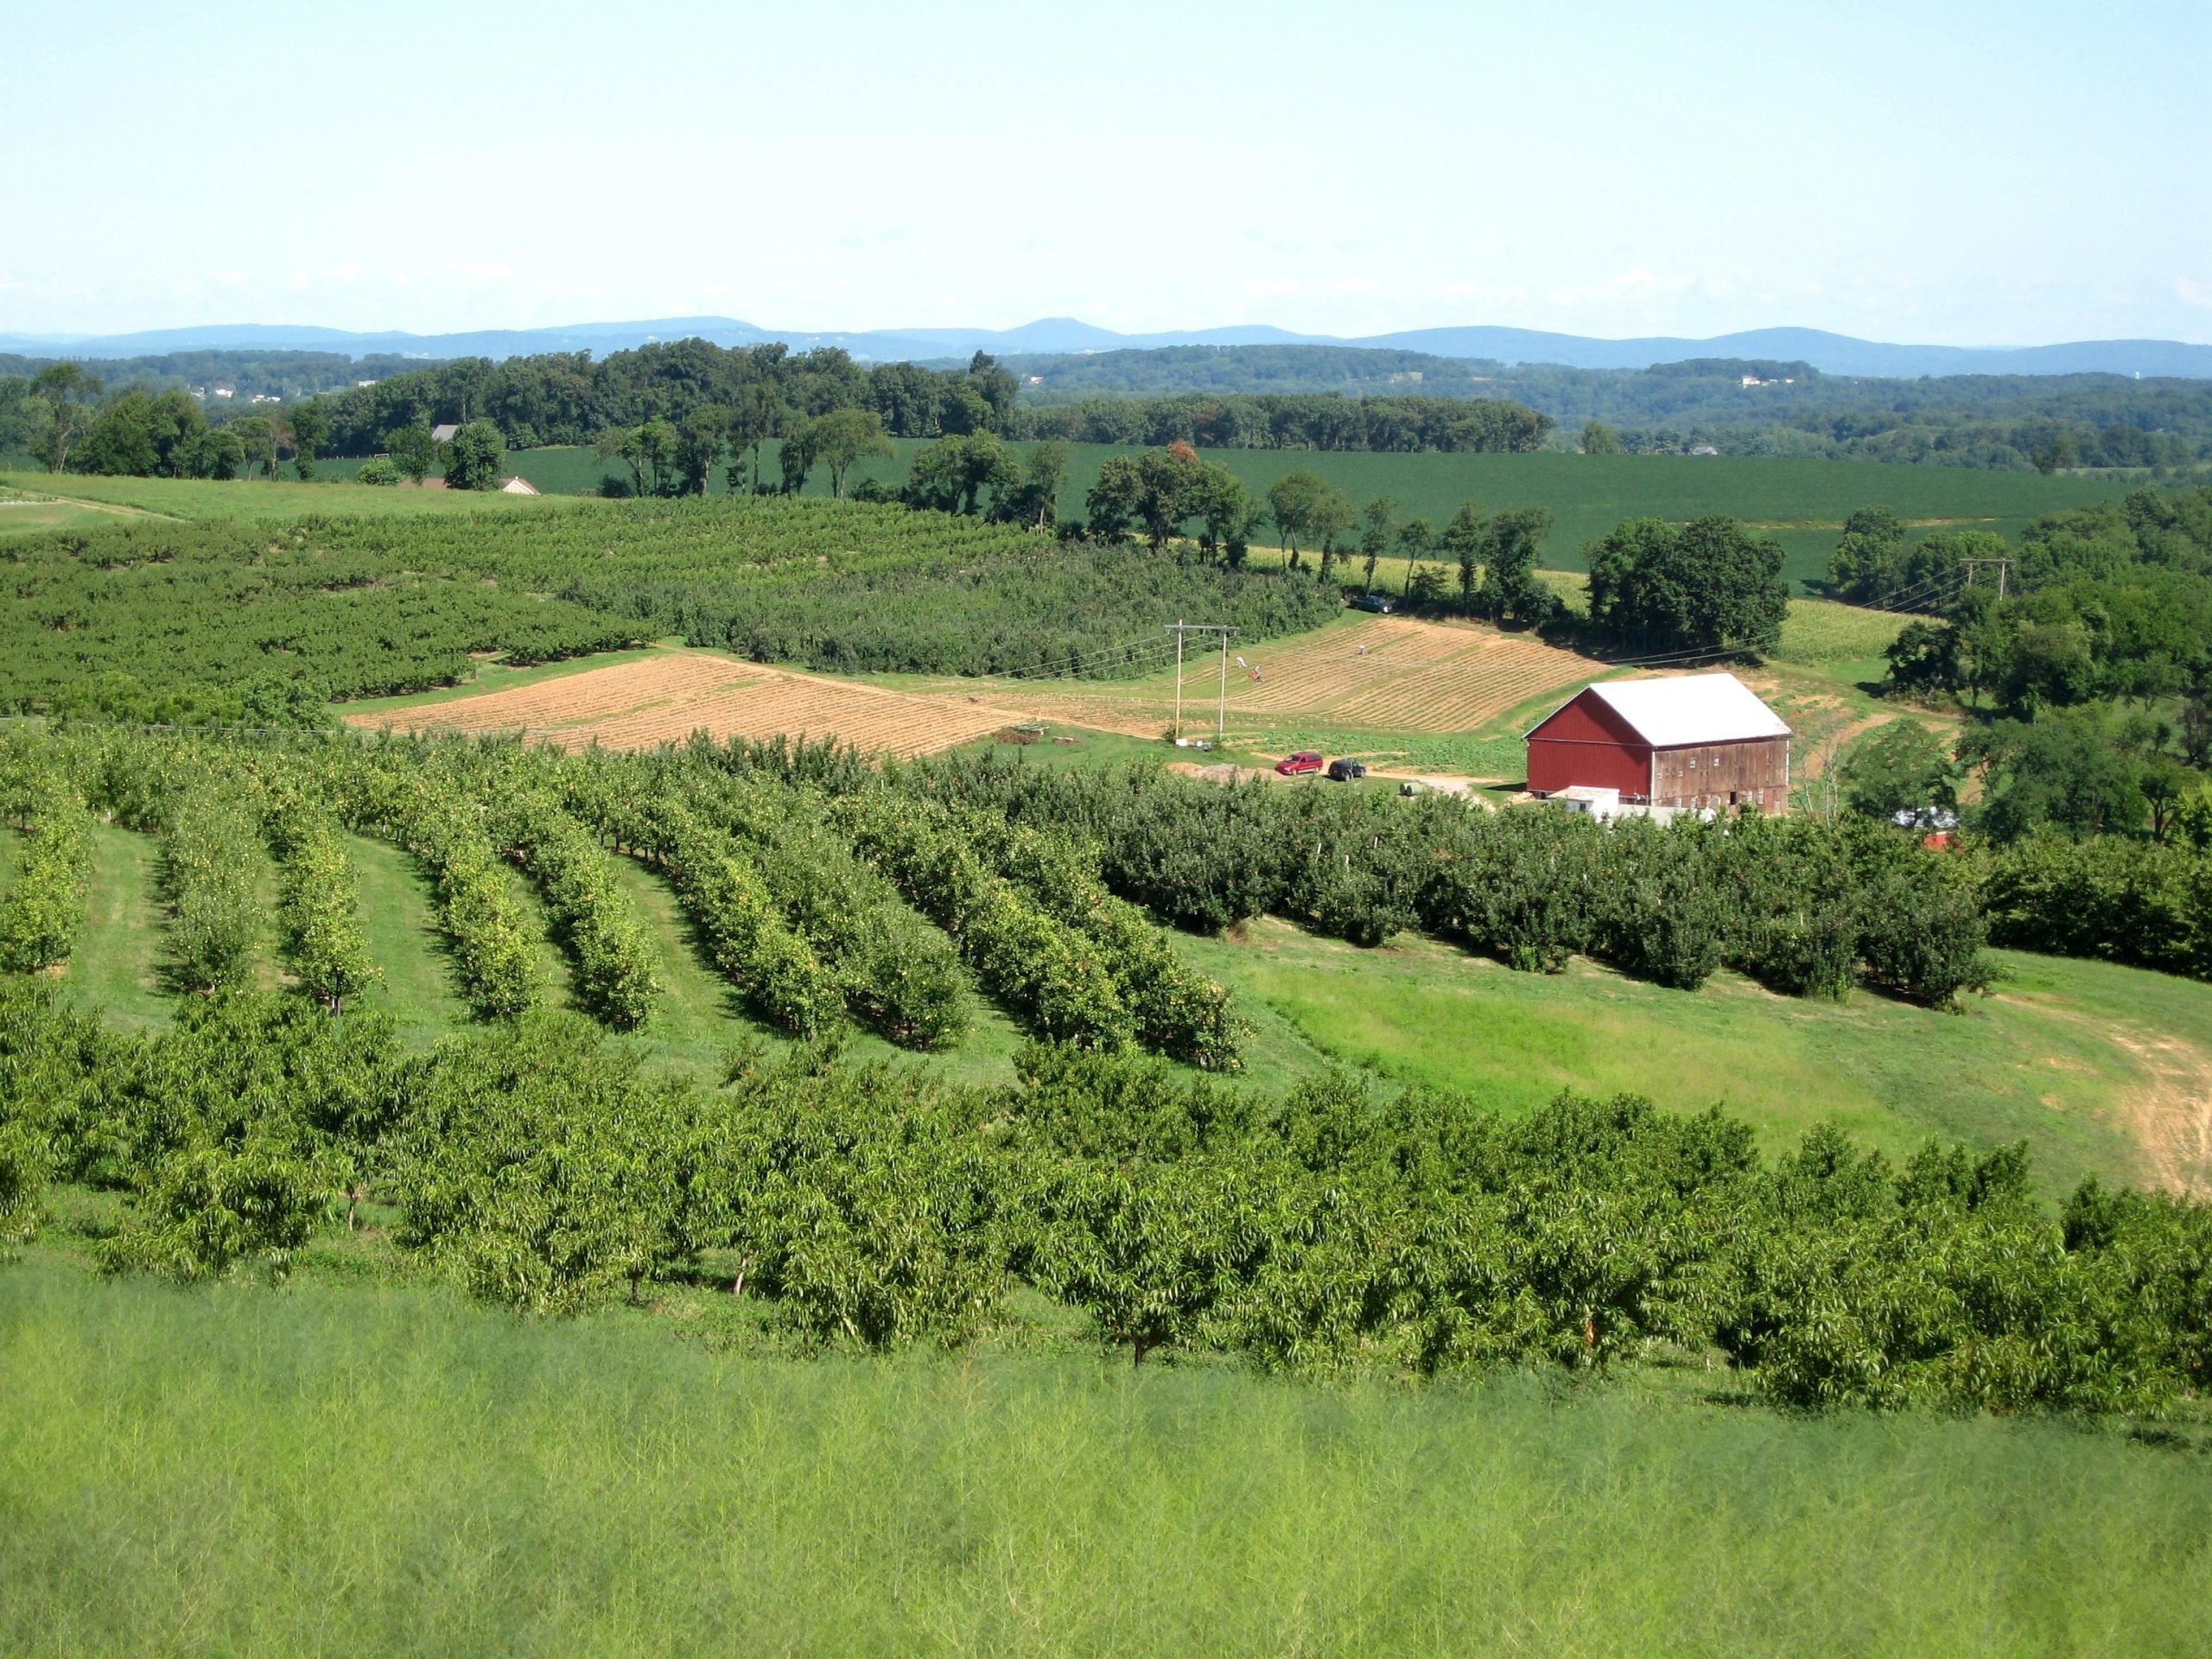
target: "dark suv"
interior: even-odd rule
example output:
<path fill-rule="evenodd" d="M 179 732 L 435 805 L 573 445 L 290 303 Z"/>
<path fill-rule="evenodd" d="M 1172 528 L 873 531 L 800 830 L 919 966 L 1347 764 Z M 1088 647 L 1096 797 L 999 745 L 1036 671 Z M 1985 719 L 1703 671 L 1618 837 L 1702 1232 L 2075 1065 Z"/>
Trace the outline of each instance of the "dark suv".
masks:
<path fill-rule="evenodd" d="M 1325 775 L 1332 780 L 1340 782 L 1355 780 L 1364 777 L 1368 770 L 1363 763 L 1348 758 L 1339 758 L 1328 764 Z"/>
<path fill-rule="evenodd" d="M 1349 602 L 1353 608 L 1377 614 L 1392 614 L 1395 610 L 1395 602 L 1385 595 L 1371 593 L 1364 593 L 1352 596 Z"/>

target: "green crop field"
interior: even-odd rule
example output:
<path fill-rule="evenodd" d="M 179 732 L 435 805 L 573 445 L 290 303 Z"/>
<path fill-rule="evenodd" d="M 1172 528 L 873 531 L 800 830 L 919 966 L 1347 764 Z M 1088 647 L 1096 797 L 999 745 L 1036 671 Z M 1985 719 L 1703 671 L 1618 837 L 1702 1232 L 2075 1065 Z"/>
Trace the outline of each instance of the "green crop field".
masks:
<path fill-rule="evenodd" d="M 1334 482 L 1358 504 L 1384 494 L 1397 499 L 1402 518 L 1425 515 L 1440 526 L 1465 499 L 1477 499 L 1491 511 L 1542 504 L 1556 515 L 1545 563 L 1560 569 L 1581 569 L 1583 546 L 1627 517 L 1652 516 L 1678 521 L 1707 513 L 1725 513 L 1767 528 L 1786 547 L 1786 573 L 1796 582 L 1823 575 L 1844 518 L 1862 505 L 1888 505 L 1924 534 L 1937 524 L 1964 524 L 2014 536 L 2037 515 L 2120 495 L 2130 486 L 2111 480 L 1967 469 L 1810 460 L 1666 456 L 1583 456 L 1566 454 L 1383 454 L 1223 449 L 1205 451 L 1208 459 L 1224 462 L 1257 493 L 1291 469 L 1309 469 Z M 549 493 L 592 489 L 611 467 L 582 448 L 515 452 L 510 466 Z M 1114 447 L 1077 445 L 1058 506 L 1065 517 L 1081 517 L 1084 497 Z M 896 460 L 856 465 L 848 487 L 867 478 L 901 482 L 917 442 L 905 441 Z M 766 477 L 776 477 L 772 451 L 762 461 Z M 827 491 L 827 472 L 817 472 L 811 487 Z"/>
<path fill-rule="evenodd" d="M 1463 1389 L 1298 1385 L 1205 1368 L 1166 1369 L 993 1348 L 957 1359 L 786 1360 L 672 1339 L 717 1317 L 713 1294 L 556 1325 L 526 1325 L 429 1290 L 373 1285 L 375 1256 L 332 1247 L 285 1292 L 99 1282 L 48 1248 L 0 1278 L 0 1644 L 18 1659 L 98 1653 L 1086 1655 L 1127 1654 L 2182 1654 L 2197 1647 L 2212 1579 L 2212 1485 L 2187 1431 L 2150 1444 L 2046 1421 L 1848 1415 L 1808 1421 L 1733 1408 L 1722 1380 L 1689 1370 L 1671 1386 L 1549 1388 L 1517 1377 Z"/>

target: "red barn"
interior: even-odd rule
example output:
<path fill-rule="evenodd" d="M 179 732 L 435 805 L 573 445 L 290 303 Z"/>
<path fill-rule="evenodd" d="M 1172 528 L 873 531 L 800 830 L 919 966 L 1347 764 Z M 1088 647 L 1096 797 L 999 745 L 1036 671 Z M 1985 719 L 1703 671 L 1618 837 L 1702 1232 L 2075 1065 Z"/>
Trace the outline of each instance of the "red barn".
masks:
<path fill-rule="evenodd" d="M 1771 812 L 1786 807 L 1789 784 L 1789 728 L 1734 675 L 1719 673 L 1596 683 L 1586 688 L 1527 734 L 1529 791 L 1545 798 L 1576 787 L 1617 790 L 1622 802 L 1664 807 L 1715 808 L 1755 804 Z"/>

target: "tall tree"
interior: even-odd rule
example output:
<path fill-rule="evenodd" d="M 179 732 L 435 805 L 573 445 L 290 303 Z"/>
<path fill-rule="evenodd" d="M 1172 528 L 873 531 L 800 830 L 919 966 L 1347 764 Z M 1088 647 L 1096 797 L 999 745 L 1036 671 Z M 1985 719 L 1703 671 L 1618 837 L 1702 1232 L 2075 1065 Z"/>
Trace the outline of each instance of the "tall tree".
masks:
<path fill-rule="evenodd" d="M 733 493 L 742 493 L 745 482 L 734 460 L 738 451 L 749 454 L 751 461 L 751 493 L 760 493 L 760 458 L 765 443 L 781 431 L 786 413 L 772 385 L 764 381 L 747 385 L 733 407 L 728 436 L 733 451 L 733 461 L 727 480 Z"/>
<path fill-rule="evenodd" d="M 1395 518 L 1398 504 L 1394 498 L 1384 496 L 1370 500 L 1363 512 L 1360 549 L 1364 559 L 1363 579 L 1366 592 L 1372 593 L 1378 563 L 1389 549 L 1396 529 Z"/>
<path fill-rule="evenodd" d="M 241 447 L 244 475 L 251 479 L 257 470 L 264 476 L 273 478 L 276 475 L 276 438 L 272 423 L 264 416 L 246 416 L 229 423 L 226 429 L 234 435 Z"/>
<path fill-rule="evenodd" d="M 31 383 L 31 397 L 44 405 L 45 429 L 41 437 L 41 455 L 49 472 L 59 473 L 67 469 L 70 451 L 91 427 L 103 383 L 75 361 L 66 361 L 50 365 L 35 374 Z"/>
<path fill-rule="evenodd" d="M 1437 535 L 1432 522 L 1425 517 L 1417 517 L 1401 527 L 1397 534 L 1397 543 L 1406 559 L 1406 575 L 1402 594 L 1409 595 L 1417 563 L 1429 556 L 1437 546 Z"/>
<path fill-rule="evenodd" d="M 1484 611 L 1495 620 L 1534 624 L 1548 620 L 1556 606 L 1555 596 L 1535 573 L 1553 518 L 1550 509 L 1541 505 L 1502 512 L 1490 519 L 1485 541 L 1486 563 L 1482 590 Z"/>
<path fill-rule="evenodd" d="M 779 458 L 782 490 L 785 494 L 799 494 L 817 459 L 817 423 L 808 420 L 785 423 L 780 442 Z"/>
<path fill-rule="evenodd" d="M 1585 423 L 1580 431 L 1580 448 L 1583 454 L 1592 455 L 1602 454 L 1613 455 L 1622 454 L 1622 447 L 1618 433 L 1614 428 L 1592 418 Z"/>
<path fill-rule="evenodd" d="M 385 453 L 403 476 L 419 486 L 436 465 L 436 448 L 429 428 L 417 423 L 396 428 L 385 434 L 384 441 Z"/>
<path fill-rule="evenodd" d="M 1308 470 L 1298 469 L 1283 474 L 1269 486 L 1266 496 L 1268 513 L 1289 554 L 1289 569 L 1301 569 L 1300 542 L 1310 542 L 1316 535 L 1326 512 L 1326 499 L 1336 493 L 1327 481 Z"/>
<path fill-rule="evenodd" d="M 289 412 L 289 424 L 291 429 L 296 474 L 302 480 L 313 479 L 315 461 L 328 439 L 329 423 L 327 407 L 319 397 L 297 405 Z"/>
<path fill-rule="evenodd" d="M 448 487 L 461 490 L 494 491 L 499 488 L 505 455 L 505 435 L 496 423 L 481 417 L 459 428 L 450 443 L 446 476 Z"/>
<path fill-rule="evenodd" d="M 830 468 L 834 498 L 842 499 L 846 476 L 851 467 L 862 458 L 893 458 L 897 452 L 886 433 L 880 417 L 874 409 L 848 408 L 830 412 L 813 424 L 818 458 Z"/>
<path fill-rule="evenodd" d="M 731 417 L 729 410 L 715 404 L 706 404 L 694 410 L 681 424 L 675 457 L 677 493 L 703 495 L 725 446 Z"/>
<path fill-rule="evenodd" d="M 1446 526 L 1440 538 L 1441 549 L 1452 556 L 1457 565 L 1463 610 L 1472 613 L 1483 558 L 1487 550 L 1489 524 L 1478 503 L 1471 500 L 1464 503 Z"/>

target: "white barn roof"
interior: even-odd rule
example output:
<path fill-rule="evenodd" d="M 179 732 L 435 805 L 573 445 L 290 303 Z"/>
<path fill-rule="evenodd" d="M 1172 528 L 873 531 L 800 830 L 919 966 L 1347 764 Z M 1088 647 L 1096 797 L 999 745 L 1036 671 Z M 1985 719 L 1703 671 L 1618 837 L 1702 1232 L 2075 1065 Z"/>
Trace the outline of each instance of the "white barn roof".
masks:
<path fill-rule="evenodd" d="M 1586 692 L 1603 702 L 1646 743 L 1660 748 L 1789 736 L 1792 729 L 1732 673 L 1724 672 L 1594 683 Z"/>

